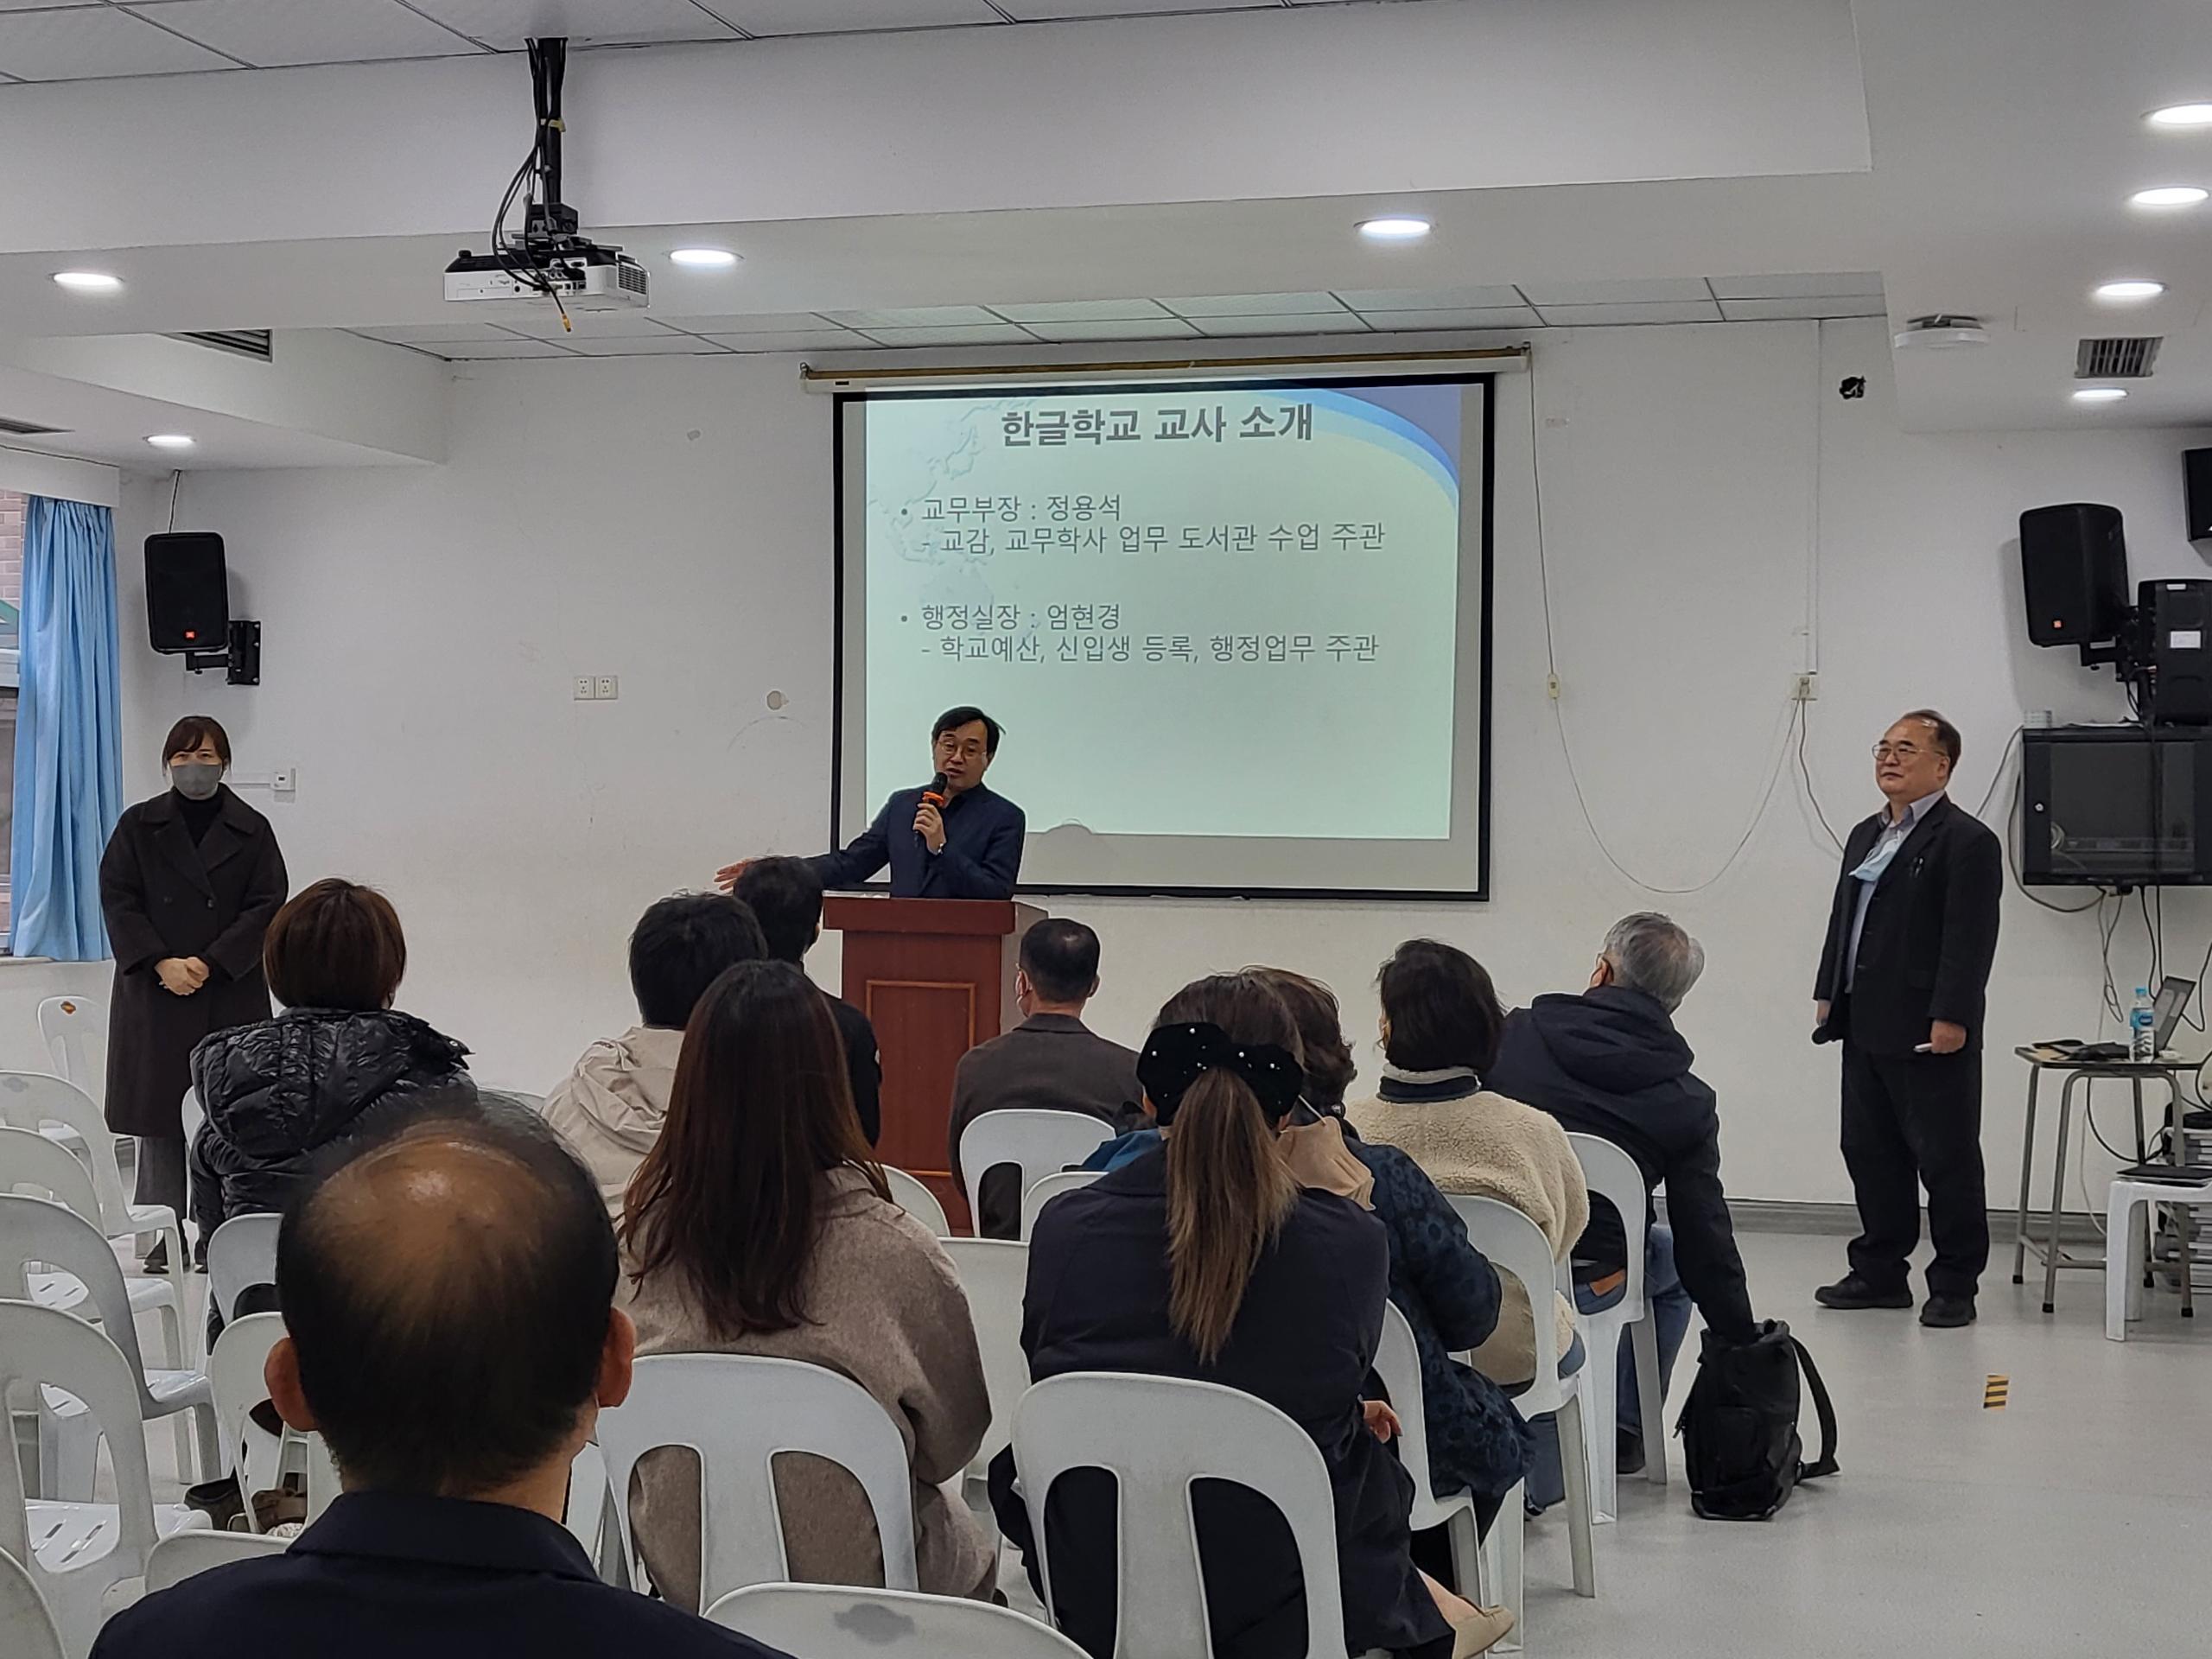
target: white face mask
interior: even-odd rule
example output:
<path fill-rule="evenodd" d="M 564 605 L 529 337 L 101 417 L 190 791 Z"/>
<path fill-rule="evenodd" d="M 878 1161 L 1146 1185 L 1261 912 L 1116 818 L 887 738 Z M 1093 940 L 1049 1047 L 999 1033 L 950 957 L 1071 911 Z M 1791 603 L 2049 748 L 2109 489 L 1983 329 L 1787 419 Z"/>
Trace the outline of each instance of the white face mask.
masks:
<path fill-rule="evenodd" d="M 203 801 L 213 797 L 219 786 L 223 770 L 221 765 L 190 761 L 173 764 L 169 769 L 173 785 L 180 795 L 189 800 Z"/>

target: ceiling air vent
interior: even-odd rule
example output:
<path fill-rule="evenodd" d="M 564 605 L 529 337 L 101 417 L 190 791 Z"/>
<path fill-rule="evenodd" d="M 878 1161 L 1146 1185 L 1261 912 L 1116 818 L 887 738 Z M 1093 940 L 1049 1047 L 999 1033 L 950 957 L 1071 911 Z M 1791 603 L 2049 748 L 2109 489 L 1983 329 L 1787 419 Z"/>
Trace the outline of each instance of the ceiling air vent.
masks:
<path fill-rule="evenodd" d="M 47 435 L 60 433 L 67 429 L 0 416 L 0 435 L 17 436 Z"/>
<path fill-rule="evenodd" d="M 271 333 L 264 328 L 175 333 L 168 337 L 235 353 L 263 361 L 271 360 L 273 354 Z"/>
<path fill-rule="evenodd" d="M 2102 379 L 2150 377 L 2164 337 L 2082 338 L 2077 346 L 2076 378 Z"/>

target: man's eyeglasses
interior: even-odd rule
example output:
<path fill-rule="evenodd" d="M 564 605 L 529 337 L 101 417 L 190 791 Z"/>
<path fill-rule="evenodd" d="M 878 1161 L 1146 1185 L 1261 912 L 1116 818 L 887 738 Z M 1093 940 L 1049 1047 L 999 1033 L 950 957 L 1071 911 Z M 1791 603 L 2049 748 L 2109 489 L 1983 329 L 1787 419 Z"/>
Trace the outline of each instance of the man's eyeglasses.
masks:
<path fill-rule="evenodd" d="M 1878 761 L 1891 760 L 1909 762 L 1918 758 L 1926 752 L 1910 742 L 1894 745 L 1885 742 L 1878 742 L 1872 750 L 1872 756 Z"/>

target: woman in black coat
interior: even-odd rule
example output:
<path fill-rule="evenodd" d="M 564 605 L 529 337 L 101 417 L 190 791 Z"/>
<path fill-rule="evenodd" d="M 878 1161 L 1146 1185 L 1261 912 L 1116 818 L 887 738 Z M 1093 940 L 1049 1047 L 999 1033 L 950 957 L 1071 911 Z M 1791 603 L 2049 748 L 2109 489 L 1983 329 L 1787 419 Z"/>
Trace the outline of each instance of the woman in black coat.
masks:
<path fill-rule="evenodd" d="M 1243 1390 L 1283 1410 L 1313 1438 L 1332 1484 L 1346 1644 L 1351 1651 L 1464 1656 L 1484 1650 L 1510 1628 L 1510 1616 L 1477 1609 L 1424 1579 L 1408 1554 L 1411 1481 L 1380 1436 L 1390 1430 L 1388 1411 L 1363 1399 L 1382 1325 L 1389 1256 L 1382 1227 L 1356 1205 L 1331 1192 L 1300 1189 L 1274 1151 L 1274 1135 L 1300 1094 L 1296 1029 L 1282 1001 L 1257 974 L 1199 981 L 1164 1007 L 1139 1067 L 1148 1103 L 1166 1131 L 1162 1146 L 1047 1207 L 1033 1230 L 1021 1339 L 1034 1381 L 1084 1370 L 1198 1378 Z M 1217 1659 L 1267 1659 L 1302 1649 L 1306 1628 L 1295 1553 L 1283 1521 L 1266 1500 L 1233 1484 L 1206 1483 L 1192 1497 Z M 1104 1471 L 1073 1470 L 1049 1496 L 1057 1622 L 1071 1637 L 1099 1659 L 1114 1652 L 1116 1499 Z M 1035 1584 L 1035 1551 L 1010 1452 L 994 1460 L 989 1484 L 1001 1529 L 1025 1553 Z"/>
<path fill-rule="evenodd" d="M 391 1006 L 406 965 L 404 933 L 391 903 L 373 889 L 333 877 L 313 884 L 283 906 L 269 928 L 266 957 L 270 984 L 287 1008 L 280 1016 L 212 1035 L 194 1052 L 190 1069 L 207 1117 L 190 1151 L 194 1215 L 204 1239 L 234 1215 L 281 1211 L 322 1147 L 372 1127 L 423 1092 L 467 1081 L 465 1046 Z"/>
<path fill-rule="evenodd" d="M 137 1202 L 168 1205 L 181 1219 L 186 1212 L 186 1155 L 181 1114 L 193 1048 L 213 1032 L 269 1017 L 271 1004 L 261 963 L 264 933 L 289 888 L 285 865 L 269 823 L 220 782 L 232 756 L 227 734 L 213 718 L 194 715 L 176 722 L 163 749 L 172 787 L 125 810 L 111 836 L 99 868 L 103 910 L 116 965 L 110 1016 L 105 1116 L 111 1131 L 137 1136 Z M 165 1268 L 165 1248 L 157 1243 L 149 1268 Z"/>

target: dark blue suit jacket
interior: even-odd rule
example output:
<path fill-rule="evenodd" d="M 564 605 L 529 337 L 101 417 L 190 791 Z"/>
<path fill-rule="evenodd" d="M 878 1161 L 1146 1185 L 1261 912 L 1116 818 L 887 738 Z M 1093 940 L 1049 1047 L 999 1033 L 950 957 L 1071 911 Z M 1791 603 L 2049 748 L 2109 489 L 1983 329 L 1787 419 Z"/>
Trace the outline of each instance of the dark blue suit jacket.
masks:
<path fill-rule="evenodd" d="M 649 1597 L 601 1582 L 571 1534 L 542 1516 L 511 1506 L 393 1493 L 346 1493 L 283 1554 L 210 1569 L 116 1615 L 99 1633 L 92 1659 L 234 1659 L 240 1654 L 296 1654 L 322 1659 L 471 1659 L 512 1654 L 538 1659 L 601 1659 L 634 1653 L 660 1659 L 779 1659 L 775 1650 Z"/>
<path fill-rule="evenodd" d="M 980 785 L 950 800 L 944 812 L 946 844 L 941 854 L 931 855 L 912 827 L 923 791 L 918 788 L 893 792 L 868 828 L 842 849 L 809 861 L 827 889 L 857 888 L 890 864 L 892 894 L 896 897 L 1006 900 L 1013 896 L 1021 861 L 1026 821 L 1020 808 Z"/>

